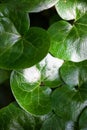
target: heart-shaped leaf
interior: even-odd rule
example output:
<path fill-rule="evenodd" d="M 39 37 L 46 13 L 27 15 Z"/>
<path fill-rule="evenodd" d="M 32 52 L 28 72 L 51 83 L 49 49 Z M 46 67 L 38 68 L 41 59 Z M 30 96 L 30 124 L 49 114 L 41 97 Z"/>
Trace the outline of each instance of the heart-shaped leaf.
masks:
<path fill-rule="evenodd" d="M 62 64 L 64 62 L 61 60 L 57 60 L 59 59 L 52 57 L 49 53 L 42 61 L 35 66 L 22 70 L 18 71 L 13 71 L 11 77 L 11 87 L 13 94 L 15 97 L 20 106 L 27 111 L 33 114 L 40 115 L 42 115 L 48 113 L 50 110 L 51 112 L 51 98 L 50 100 L 51 89 L 48 87 L 56 87 L 62 83 L 58 74 L 58 70 Z"/>
<path fill-rule="evenodd" d="M 61 59 L 73 61 L 78 62 L 82 61 L 87 59 L 87 49 L 86 51 L 87 45 L 87 21 L 86 23 L 87 14 L 84 15 L 73 24 L 73 26 L 67 22 L 63 21 L 60 21 L 53 24 L 48 30 L 49 34 L 50 34 L 51 42 L 50 52 L 56 57 L 60 58 Z"/>
<path fill-rule="evenodd" d="M 9 9 L 3 5 L 2 5 L 0 9 L 0 45 L 0 67 L 2 68 L 9 69 L 26 68 L 31 66 L 35 64 L 44 58 L 48 51 L 50 43 L 48 34 L 47 33 L 44 29 L 36 28 L 30 28 L 29 30 L 29 19 L 28 14 L 24 12 L 20 12 L 20 10 L 15 10 L 14 7 L 12 11 L 12 5 Z M 41 51 L 42 50 L 44 51 Z"/>
<path fill-rule="evenodd" d="M 8 106 L 0 110 L 0 129 L 3 130 L 14 130 L 12 129 L 19 130 L 31 130 L 35 129 L 35 121 L 33 116 L 28 113 L 27 113 L 21 109 L 14 103 L 13 103 Z"/>
<path fill-rule="evenodd" d="M 70 20 L 75 19 L 75 20 L 84 15 L 87 11 L 87 1 L 83 0 L 59 0 L 57 4 L 56 5 L 56 9 L 57 11 L 60 16 L 61 17 L 63 18 L 61 19 Z"/>
<path fill-rule="evenodd" d="M 87 107 L 87 83 L 85 83 L 79 88 L 74 88 L 73 86 L 73 88 L 69 86 L 63 86 L 59 88 L 58 88 L 53 92 L 52 97 L 52 104 L 54 112 L 60 117 L 66 121 L 72 121 L 77 122 L 80 115 L 84 108 Z"/>
<path fill-rule="evenodd" d="M 77 63 L 73 62 L 65 62 L 62 66 L 60 70 L 60 74 L 63 80 L 67 85 L 72 86 L 80 86 L 85 82 L 87 81 L 87 61 L 85 61 Z"/>
<path fill-rule="evenodd" d="M 27 33 L 25 37 L 23 37 L 19 34 L 11 21 L 7 18 L 1 18 L 1 23 L 0 44 L 0 67 L 3 68 L 11 69 L 16 68 L 23 68 L 28 67 L 33 65 L 39 61 L 47 54 L 49 47 L 49 39 L 48 35 L 45 30 L 38 28 L 31 28 Z M 41 51 L 42 50 L 44 51 Z"/>
<path fill-rule="evenodd" d="M 11 86 L 13 94 L 15 97 L 20 106 L 27 111 L 33 114 L 38 115 L 43 115 L 47 113 L 51 110 L 51 106 L 50 97 L 51 89 L 46 87 L 40 87 L 40 74 L 39 70 L 35 67 L 25 70 L 21 73 L 20 72 L 16 72 L 12 73 L 11 80 Z M 24 77 L 24 81 L 23 79 Z"/>

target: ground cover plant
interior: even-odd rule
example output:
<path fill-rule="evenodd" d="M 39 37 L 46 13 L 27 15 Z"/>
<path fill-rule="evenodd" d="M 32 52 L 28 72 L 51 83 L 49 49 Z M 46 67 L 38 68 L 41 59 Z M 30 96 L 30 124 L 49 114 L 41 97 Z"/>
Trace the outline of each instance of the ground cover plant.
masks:
<path fill-rule="evenodd" d="M 0 129 L 3 130 L 87 130 L 87 1 L 85 0 L 7 0 L 0 0 L 0 109 Z"/>

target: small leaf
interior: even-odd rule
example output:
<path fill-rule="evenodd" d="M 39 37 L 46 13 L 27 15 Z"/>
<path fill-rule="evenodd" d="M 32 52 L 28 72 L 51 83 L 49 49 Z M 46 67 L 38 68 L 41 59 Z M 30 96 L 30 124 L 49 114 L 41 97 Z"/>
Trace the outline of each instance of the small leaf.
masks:
<path fill-rule="evenodd" d="M 48 30 L 51 40 L 51 44 L 50 49 L 51 54 L 61 59 L 77 62 L 79 62 L 87 59 L 87 49 L 86 51 L 87 45 L 87 27 L 86 29 L 87 24 L 86 22 L 87 14 L 86 14 L 83 16 L 75 22 L 73 26 L 67 22 L 63 21 L 60 21 L 55 23 L 51 26 L 50 27 Z"/>
<path fill-rule="evenodd" d="M 72 86 L 80 86 L 85 82 L 87 81 L 87 61 L 83 61 L 83 62 L 76 63 L 72 62 L 65 62 L 61 68 L 60 69 L 60 74 L 63 80 L 67 85 Z"/>
<path fill-rule="evenodd" d="M 21 109 L 14 103 L 13 103 L 8 106 L 0 110 L 0 129 L 3 130 L 14 130 L 12 129 L 19 130 L 31 130 L 35 129 L 35 121 L 33 116 L 28 113 L 27 113 Z"/>
<path fill-rule="evenodd" d="M 66 20 L 70 20 L 77 19 L 84 15 L 87 11 L 87 1 L 83 0 L 59 0 L 57 4 L 56 5 L 56 9 L 61 18 Z"/>

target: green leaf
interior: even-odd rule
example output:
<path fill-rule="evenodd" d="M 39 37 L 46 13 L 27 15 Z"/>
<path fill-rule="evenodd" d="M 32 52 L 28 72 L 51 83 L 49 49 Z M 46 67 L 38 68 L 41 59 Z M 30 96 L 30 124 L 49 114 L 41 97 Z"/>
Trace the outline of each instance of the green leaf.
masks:
<path fill-rule="evenodd" d="M 24 70 L 23 72 L 13 72 L 11 76 L 11 87 L 13 94 L 15 97 L 20 106 L 24 109 L 30 113 L 37 115 L 43 115 L 47 113 L 51 110 L 51 103 L 50 99 L 51 89 L 47 87 L 41 87 L 39 81 L 40 83 L 40 74 L 39 70 L 35 67 L 32 67 L 32 68 Z"/>
<path fill-rule="evenodd" d="M 58 73 L 58 69 L 59 69 L 63 62 L 63 61 L 53 57 L 49 54 L 42 60 L 42 61 L 35 66 L 28 68 L 23 70 L 15 71 L 12 72 L 10 81 L 11 83 L 11 88 L 14 96 L 21 107 L 27 111 L 33 114 L 38 115 L 42 115 L 48 113 L 50 110 L 51 112 L 51 98 L 50 100 L 51 89 L 48 87 L 56 87 L 61 84 L 60 78 Z"/>
<path fill-rule="evenodd" d="M 14 7 L 13 10 L 11 5 L 9 9 L 8 8 L 8 7 L 4 5 L 1 5 L 0 12 L 0 48 L 0 68 L 8 69 L 12 69 L 25 68 L 29 67 L 35 64 L 44 58 L 48 52 L 49 47 L 50 43 L 49 37 L 47 33 L 44 29 L 38 28 L 30 28 L 29 30 L 29 19 L 28 14 L 17 9 L 16 11 Z M 41 51 L 42 50 L 44 51 Z"/>
<path fill-rule="evenodd" d="M 36 28 L 32 28 L 28 31 L 24 37 L 20 36 L 20 35 L 17 31 L 12 22 L 7 18 L 1 18 L 1 26 L 0 41 L 0 67 L 3 68 L 9 69 L 20 68 L 24 68 L 29 67 L 40 61 L 40 60 L 44 58 L 48 51 L 50 42 L 49 39 L 49 37 L 47 33 L 44 29 Z M 42 50 L 44 51 L 41 51 Z"/>
<path fill-rule="evenodd" d="M 87 61 L 83 61 L 83 62 L 76 63 L 72 62 L 65 62 L 60 69 L 60 73 L 61 77 L 66 84 L 70 86 L 80 86 L 85 82 L 87 81 Z"/>
<path fill-rule="evenodd" d="M 13 103 L 8 106 L 0 110 L 0 129 L 3 130 L 14 130 L 12 129 L 19 130 L 31 130 L 35 129 L 35 121 L 33 116 L 28 113 L 27 113 L 21 109 L 14 103 Z"/>
<path fill-rule="evenodd" d="M 83 0 L 59 0 L 57 4 L 56 5 L 56 9 L 61 18 L 67 20 L 71 20 L 75 19 L 75 20 L 79 18 L 85 14 L 86 12 L 87 14 L 87 1 Z"/>
<path fill-rule="evenodd" d="M 56 57 L 60 58 L 61 59 L 73 61 L 78 62 L 82 61 L 87 59 L 87 49 L 86 51 L 87 45 L 87 21 L 86 23 L 87 14 L 86 14 L 83 16 L 73 24 L 73 26 L 67 22 L 63 21 L 60 21 L 55 23 L 51 26 L 50 26 L 48 30 L 51 40 L 50 52 Z"/>
<path fill-rule="evenodd" d="M 7 0 L 9 1 L 3 0 L 5 1 L 1 2 L 7 4 L 8 7 L 9 5 L 12 6 L 13 5 L 13 7 L 16 7 L 20 9 L 21 10 L 29 12 L 37 12 L 50 8 L 55 5 L 58 1 L 59 0 L 32 0 L 34 1 L 28 0 L 15 0 L 11 1 L 13 0 Z M 14 3 L 14 5 L 12 4 Z"/>
<path fill-rule="evenodd" d="M 63 86 L 59 88 L 58 88 L 53 92 L 52 97 L 52 104 L 54 112 L 60 117 L 67 122 L 67 121 L 71 121 L 76 122 L 78 123 L 78 119 L 80 115 L 80 114 L 83 110 L 86 106 L 87 108 L 87 83 L 85 83 L 79 88 L 73 87 L 73 88 L 69 86 Z"/>

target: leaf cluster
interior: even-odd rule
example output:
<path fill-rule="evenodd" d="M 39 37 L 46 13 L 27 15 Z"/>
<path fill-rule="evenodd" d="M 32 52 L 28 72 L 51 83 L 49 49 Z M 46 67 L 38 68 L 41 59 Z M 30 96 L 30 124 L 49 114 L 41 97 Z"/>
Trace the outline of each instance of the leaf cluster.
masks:
<path fill-rule="evenodd" d="M 3 130 L 39 130 L 86 130 L 87 128 L 87 73 L 87 2 L 84 0 L 33 0 L 0 0 L 0 70 L 0 74 L 3 76 L 0 76 L 0 83 L 4 82 L 9 76 L 6 70 L 11 70 L 10 81 L 11 90 L 16 101 L 16 103 L 12 103 L 8 106 L 0 110 L 0 128 Z M 47 30 L 40 27 L 31 27 L 31 20 L 29 16 L 32 13 L 40 12 L 44 10 L 49 10 L 52 6 L 56 11 L 56 17 L 50 18 L 50 24 Z"/>

